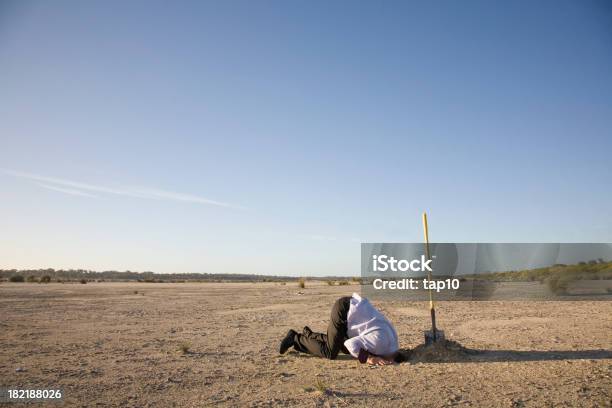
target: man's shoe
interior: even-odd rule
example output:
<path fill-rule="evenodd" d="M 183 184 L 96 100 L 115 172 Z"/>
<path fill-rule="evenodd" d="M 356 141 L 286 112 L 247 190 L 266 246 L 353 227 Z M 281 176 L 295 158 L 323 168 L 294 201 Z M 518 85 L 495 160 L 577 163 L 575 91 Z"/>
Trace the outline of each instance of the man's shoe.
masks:
<path fill-rule="evenodd" d="M 359 352 L 358 355 L 358 359 L 361 364 L 362 364 L 366 363 L 369 356 L 369 352 L 366 350 L 362 348 Z"/>
<path fill-rule="evenodd" d="M 287 334 L 283 340 L 281 341 L 279 349 L 279 353 L 282 354 L 286 353 L 289 348 L 293 346 L 295 341 L 294 342 L 295 335 L 298 333 L 293 330 L 289 330 Z"/>
<path fill-rule="evenodd" d="M 307 326 L 304 326 L 302 333 L 306 336 L 310 336 L 308 335 L 312 334 L 312 330 Z"/>

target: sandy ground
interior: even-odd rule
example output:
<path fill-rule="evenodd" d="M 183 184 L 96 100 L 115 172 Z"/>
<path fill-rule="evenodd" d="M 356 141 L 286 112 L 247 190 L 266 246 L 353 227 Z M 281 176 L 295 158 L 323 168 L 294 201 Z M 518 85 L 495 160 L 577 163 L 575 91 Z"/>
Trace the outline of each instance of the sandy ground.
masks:
<path fill-rule="evenodd" d="M 301 329 L 305 324 L 316 330 L 325 329 L 334 299 L 358 290 L 359 286 L 329 286 L 307 282 L 307 289 L 298 289 L 295 283 L 201 283 L 169 284 L 126 283 L 52 284 L 0 284 L 0 386 L 65 389 L 65 406 L 120 406 L 124 407 L 225 405 L 232 406 L 448 406 L 529 407 L 566 406 L 592 407 L 611 406 L 612 387 L 612 302 L 444 302 L 437 307 L 439 324 L 453 340 L 480 352 L 469 360 L 446 363 L 407 363 L 385 367 L 370 368 L 344 356 L 333 362 L 293 352 L 278 356 L 278 343 L 289 328 Z M 422 342 L 422 332 L 428 325 L 428 313 L 425 302 L 374 302 L 396 325 L 403 348 L 413 348 Z M 183 343 L 189 346 L 188 354 L 178 350 Z"/>

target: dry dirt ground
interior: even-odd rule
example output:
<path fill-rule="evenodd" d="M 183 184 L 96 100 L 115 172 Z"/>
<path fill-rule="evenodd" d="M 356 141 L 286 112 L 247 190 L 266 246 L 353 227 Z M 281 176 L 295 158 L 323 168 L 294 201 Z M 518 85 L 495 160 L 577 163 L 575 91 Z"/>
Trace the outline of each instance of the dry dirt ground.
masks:
<path fill-rule="evenodd" d="M 490 407 L 611 406 L 612 386 L 612 301 L 516 302 L 445 302 L 438 306 L 439 326 L 453 339 L 469 348 L 481 351 L 468 360 L 445 363 L 405 363 L 393 366 L 370 368 L 344 356 L 334 362 L 292 352 L 279 357 L 277 345 L 289 328 L 301 329 L 306 323 L 314 330 L 324 330 L 334 299 L 360 289 L 357 285 L 331 287 L 308 281 L 306 289 L 298 289 L 296 283 L 205 283 L 159 284 L 141 283 L 32 284 L 0 283 L 0 386 L 64 389 L 66 406 L 191 407 L 218 404 L 230 406 L 485 406 Z M 402 348 L 413 348 L 422 342 L 422 331 L 428 327 L 428 313 L 425 302 L 373 302 L 396 324 Z M 190 349 L 185 353 L 179 349 L 184 345 Z"/>

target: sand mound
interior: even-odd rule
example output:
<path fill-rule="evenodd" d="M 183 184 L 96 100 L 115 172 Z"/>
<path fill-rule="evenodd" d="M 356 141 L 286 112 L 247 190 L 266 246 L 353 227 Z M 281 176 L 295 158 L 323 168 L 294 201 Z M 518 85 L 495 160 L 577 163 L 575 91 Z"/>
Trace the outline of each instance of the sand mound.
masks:
<path fill-rule="evenodd" d="M 464 347 L 460 344 L 451 340 L 446 340 L 427 346 L 423 344 L 411 350 L 406 355 L 407 359 L 406 361 L 414 363 L 421 362 L 453 362 L 469 360 L 471 355 L 475 354 L 475 352 Z"/>

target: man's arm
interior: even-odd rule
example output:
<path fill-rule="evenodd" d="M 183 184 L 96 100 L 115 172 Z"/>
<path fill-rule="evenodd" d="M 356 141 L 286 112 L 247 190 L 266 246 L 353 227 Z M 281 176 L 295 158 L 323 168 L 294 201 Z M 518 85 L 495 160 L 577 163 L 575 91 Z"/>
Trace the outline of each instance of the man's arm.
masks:
<path fill-rule="evenodd" d="M 365 339 L 360 336 L 358 336 L 347 340 L 343 343 L 353 357 L 358 358 L 361 363 L 366 363 L 370 365 L 387 365 L 395 363 L 393 358 L 392 358 L 375 355 L 368 352 Z"/>
<path fill-rule="evenodd" d="M 365 345 L 362 339 L 358 336 L 346 340 L 344 343 L 345 346 L 351 355 L 356 358 L 359 358 L 360 351 L 366 349 Z"/>

